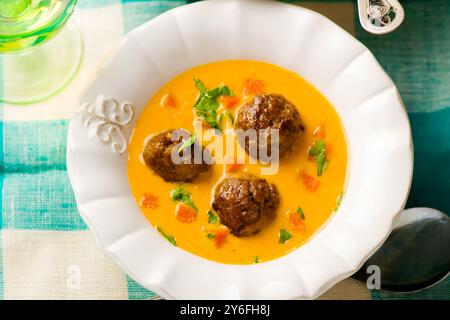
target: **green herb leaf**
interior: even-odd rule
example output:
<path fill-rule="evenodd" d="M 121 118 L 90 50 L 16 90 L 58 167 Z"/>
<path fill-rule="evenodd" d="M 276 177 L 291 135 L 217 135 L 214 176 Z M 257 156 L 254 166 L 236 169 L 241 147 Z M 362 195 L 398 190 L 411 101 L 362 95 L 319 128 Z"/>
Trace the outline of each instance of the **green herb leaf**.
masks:
<path fill-rule="evenodd" d="M 303 211 L 300 206 L 299 206 L 296 211 L 298 215 L 299 215 L 302 220 L 305 220 L 305 216 Z"/>
<path fill-rule="evenodd" d="M 180 154 L 186 148 L 191 147 L 189 146 L 193 145 L 196 140 L 196 137 L 194 132 L 189 138 L 185 140 L 181 146 L 179 148 L 178 153 Z"/>
<path fill-rule="evenodd" d="M 181 201 L 182 197 L 186 195 L 191 195 L 186 191 L 182 189 L 181 185 L 177 185 L 177 187 L 171 192 L 170 196 L 173 201 Z"/>
<path fill-rule="evenodd" d="M 200 91 L 201 95 L 202 95 L 206 94 L 207 90 L 205 86 L 202 81 L 198 79 L 194 79 L 194 82 L 198 90 Z"/>
<path fill-rule="evenodd" d="M 339 208 L 341 204 L 344 194 L 344 192 L 341 192 L 338 197 L 336 202 L 336 206 L 335 210 L 336 212 Z"/>
<path fill-rule="evenodd" d="M 163 231 L 160 227 L 157 227 L 158 232 L 168 241 L 169 241 L 172 245 L 177 246 L 177 243 L 175 237 L 171 235 L 168 235 L 165 233 Z"/>
<path fill-rule="evenodd" d="M 173 201 L 180 201 L 184 203 L 189 206 L 196 211 L 198 211 L 198 209 L 195 205 L 193 201 L 189 192 L 184 190 L 181 186 L 182 185 L 178 185 L 171 193 L 170 196 Z"/>
<path fill-rule="evenodd" d="M 220 122 L 221 120 L 217 114 L 217 109 L 219 108 L 219 104 L 217 98 L 221 96 L 228 96 L 233 95 L 232 91 L 226 86 L 220 86 L 216 88 L 208 90 L 206 88 L 202 81 L 198 79 L 194 79 L 194 82 L 197 88 L 200 92 L 200 94 L 196 102 L 193 107 L 195 111 L 197 116 L 201 117 L 208 123 L 211 128 L 221 130 Z"/>
<path fill-rule="evenodd" d="M 279 235 L 279 243 L 282 244 L 283 244 L 287 241 L 292 238 L 292 234 L 285 229 L 281 229 Z"/>
<path fill-rule="evenodd" d="M 259 257 L 258 256 L 254 256 L 252 262 L 256 264 L 260 262 Z"/>
<path fill-rule="evenodd" d="M 315 157 L 324 152 L 326 147 L 325 142 L 322 140 L 318 140 L 313 143 L 313 145 L 309 148 L 308 153 L 308 155 L 312 157 Z"/>
<path fill-rule="evenodd" d="M 318 140 L 314 142 L 314 144 L 309 148 L 308 153 L 308 155 L 314 158 L 317 163 L 317 176 L 321 176 L 322 175 L 324 170 L 328 164 L 328 160 L 326 158 L 326 145 L 324 141 L 322 140 Z"/>
<path fill-rule="evenodd" d="M 201 117 L 208 123 L 210 127 L 216 129 L 220 129 L 218 122 L 217 115 L 217 110 L 219 106 L 219 104 L 216 99 L 210 99 L 203 96 L 199 98 L 198 102 L 195 104 L 194 109 L 196 113 L 197 116 Z"/>
<path fill-rule="evenodd" d="M 208 233 L 207 236 L 207 238 L 212 239 L 216 238 L 215 237 L 215 235 L 211 233 Z"/>
<path fill-rule="evenodd" d="M 211 224 L 215 224 L 219 221 L 219 217 L 215 213 L 210 210 L 208 210 L 208 223 Z"/>
<path fill-rule="evenodd" d="M 324 151 L 323 153 L 321 153 L 316 157 L 317 167 L 317 176 L 321 176 L 323 173 L 326 161 L 326 156 Z"/>
<path fill-rule="evenodd" d="M 218 87 L 207 91 L 206 96 L 209 98 L 217 98 L 221 96 L 230 96 L 234 95 L 232 91 L 230 90 L 228 86 L 225 86 L 223 85 Z"/>

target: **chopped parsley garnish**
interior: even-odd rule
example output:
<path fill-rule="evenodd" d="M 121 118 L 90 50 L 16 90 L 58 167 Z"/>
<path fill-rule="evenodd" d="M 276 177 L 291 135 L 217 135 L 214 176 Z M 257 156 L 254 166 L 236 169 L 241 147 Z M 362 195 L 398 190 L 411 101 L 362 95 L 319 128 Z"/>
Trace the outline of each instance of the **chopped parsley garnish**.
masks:
<path fill-rule="evenodd" d="M 201 80 L 197 79 L 193 79 L 195 84 L 200 93 L 194 106 L 195 111 L 197 116 L 201 117 L 208 123 L 211 128 L 221 130 L 221 124 L 220 126 L 221 117 L 218 116 L 217 111 L 219 107 L 219 102 L 216 100 L 221 96 L 232 96 L 233 92 L 228 87 L 223 85 L 213 89 L 207 89 Z"/>
<path fill-rule="evenodd" d="M 208 233 L 207 236 L 207 238 L 212 239 L 216 238 L 215 237 L 215 235 L 211 233 Z"/>
<path fill-rule="evenodd" d="M 219 221 L 219 217 L 215 213 L 210 210 L 208 210 L 208 223 L 211 224 L 215 224 Z"/>
<path fill-rule="evenodd" d="M 165 233 L 163 231 L 160 227 L 157 227 L 158 232 L 168 241 L 172 244 L 172 245 L 177 246 L 177 243 L 175 237 L 172 235 L 168 235 Z"/>
<path fill-rule="evenodd" d="M 207 90 L 202 81 L 198 79 L 194 79 L 194 81 L 195 85 L 200 92 L 201 95 L 205 95 L 207 92 Z"/>
<path fill-rule="evenodd" d="M 256 264 L 260 262 L 259 257 L 258 256 L 254 256 L 252 262 Z"/>
<path fill-rule="evenodd" d="M 338 197 L 336 202 L 336 206 L 335 210 L 336 212 L 339 208 L 341 204 L 344 194 L 344 192 L 341 192 Z"/>
<path fill-rule="evenodd" d="M 292 234 L 288 231 L 285 229 L 281 229 L 279 235 L 279 242 L 280 244 L 284 244 L 287 241 L 292 238 Z"/>
<path fill-rule="evenodd" d="M 206 91 L 206 95 L 208 98 L 215 99 L 221 96 L 232 96 L 233 94 L 233 92 L 228 88 L 230 87 L 226 86 L 223 85 L 216 88 Z"/>
<path fill-rule="evenodd" d="M 298 215 L 299 215 L 302 220 L 305 220 L 305 216 L 303 211 L 300 206 L 299 206 L 296 211 Z"/>
<path fill-rule="evenodd" d="M 322 140 L 318 140 L 313 143 L 313 145 L 309 148 L 308 153 L 309 156 L 314 158 L 317 164 L 317 176 L 321 176 L 328 163 L 328 162 L 326 158 L 326 145 L 324 141 Z"/>
<path fill-rule="evenodd" d="M 198 211 L 198 209 L 195 205 L 191 197 L 191 196 L 190 192 L 184 190 L 181 186 L 182 185 L 178 185 L 171 193 L 170 196 L 173 201 L 180 201 L 187 205 L 196 211 Z"/>
<path fill-rule="evenodd" d="M 192 134 L 189 138 L 185 140 L 179 148 L 178 152 L 179 154 L 182 153 L 183 150 L 193 145 L 196 140 L 196 138 L 195 134 Z"/>

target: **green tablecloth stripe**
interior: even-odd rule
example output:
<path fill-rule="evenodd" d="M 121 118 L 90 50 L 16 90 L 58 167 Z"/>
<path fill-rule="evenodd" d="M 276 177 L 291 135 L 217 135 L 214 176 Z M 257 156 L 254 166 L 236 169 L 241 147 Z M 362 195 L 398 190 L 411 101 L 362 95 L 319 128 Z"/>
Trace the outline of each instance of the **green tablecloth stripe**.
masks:
<path fill-rule="evenodd" d="M 3 163 L 2 168 L 6 176 L 3 183 L 3 205 L 2 210 L 3 228 L 16 229 L 49 230 L 84 230 L 88 228 L 79 215 L 70 183 L 66 170 L 66 134 L 69 120 L 57 120 L 55 121 L 16 122 L 3 122 Z"/>
<path fill-rule="evenodd" d="M 3 229 L 9 229 L 34 230 L 51 230 L 74 231 L 87 229 L 86 225 L 81 218 L 78 212 L 73 194 L 67 174 L 66 170 L 51 170 L 31 174 L 27 173 L 20 173 L 8 174 L 4 181 L 3 190 L 4 203 L 3 206 Z"/>
<path fill-rule="evenodd" d="M 25 121 L 17 122 L 5 122 L 3 131 L 4 169 L 6 173 L 29 173 L 29 174 L 51 170 L 66 170 L 66 137 L 68 126 L 68 120 L 55 120 L 51 121 L 35 121 L 29 122 Z"/>
<path fill-rule="evenodd" d="M 128 293 L 128 298 L 131 300 L 139 300 L 148 299 L 155 296 L 155 293 L 146 289 L 133 280 L 129 277 L 127 277 Z"/>
<path fill-rule="evenodd" d="M 430 207 L 438 209 L 450 215 L 450 107 L 449 103 L 446 108 L 434 112 L 418 113 L 409 113 L 412 128 L 415 151 L 414 150 L 415 159 L 413 183 L 410 195 L 408 199 L 407 207 Z"/>

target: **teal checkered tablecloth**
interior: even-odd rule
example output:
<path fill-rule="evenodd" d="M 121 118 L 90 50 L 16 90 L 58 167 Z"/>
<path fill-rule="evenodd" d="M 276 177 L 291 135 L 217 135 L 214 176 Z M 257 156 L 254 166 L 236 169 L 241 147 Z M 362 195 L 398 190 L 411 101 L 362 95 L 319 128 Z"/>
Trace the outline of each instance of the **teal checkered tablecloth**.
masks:
<path fill-rule="evenodd" d="M 129 299 L 144 299 L 154 295 L 129 278 L 103 254 L 78 213 L 66 170 L 66 135 L 69 117 L 83 88 L 105 56 L 125 33 L 167 10 L 185 4 L 187 1 L 101 0 L 80 0 L 75 16 L 83 34 L 85 51 L 82 66 L 74 81 L 62 92 L 49 100 L 29 106 L 0 105 L 0 112 L 1 211 L 0 222 L 0 298 L 9 299 L 33 298 L 66 299 L 72 298 Z M 406 13 L 405 23 L 394 33 L 384 36 L 374 36 L 363 31 L 358 22 L 356 14 L 356 0 L 296 1 L 296 3 L 323 13 L 354 35 L 370 48 L 397 85 L 408 110 L 412 126 L 415 146 L 415 168 L 413 185 L 407 206 L 430 206 L 450 214 L 450 3 L 446 0 L 402 0 Z M 368 290 L 362 285 L 348 279 L 330 290 L 324 298 L 401 299 L 433 298 L 450 299 L 450 278 L 432 288 L 411 294 L 393 294 Z M 0 54 L 0 80 L 9 77 Z"/>

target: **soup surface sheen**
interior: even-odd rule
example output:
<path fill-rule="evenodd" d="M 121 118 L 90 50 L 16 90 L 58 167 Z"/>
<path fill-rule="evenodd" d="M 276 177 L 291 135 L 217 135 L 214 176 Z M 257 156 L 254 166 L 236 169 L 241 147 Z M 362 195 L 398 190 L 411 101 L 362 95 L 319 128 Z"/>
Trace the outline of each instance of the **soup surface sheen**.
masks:
<path fill-rule="evenodd" d="M 346 175 L 347 152 L 344 133 L 339 117 L 328 101 L 312 86 L 297 74 L 274 65 L 262 62 L 241 60 L 217 62 L 199 66 L 182 73 L 163 86 L 151 100 L 139 118 L 129 145 L 128 176 L 133 194 L 139 206 L 145 193 L 153 195 L 157 200 L 154 208 L 140 207 L 143 213 L 153 226 L 157 227 L 167 235 L 175 238 L 177 246 L 192 253 L 207 259 L 228 264 L 248 264 L 267 261 L 285 255 L 305 243 L 327 220 L 334 213 L 343 194 Z M 193 81 L 194 78 L 203 81 L 207 88 L 214 88 L 225 83 L 239 98 L 239 103 L 233 108 L 228 109 L 236 118 L 238 107 L 253 97 L 244 93 L 244 87 L 250 79 L 262 80 L 264 93 L 274 93 L 281 94 L 295 105 L 300 113 L 305 129 L 297 147 L 290 156 L 280 161 L 279 170 L 275 175 L 261 176 L 278 187 L 281 200 L 275 220 L 266 228 L 257 234 L 247 237 L 238 237 L 228 234 L 223 245 L 217 247 L 215 241 L 208 236 L 208 230 L 215 227 L 208 223 L 208 210 L 210 210 L 215 185 L 227 174 L 227 166 L 223 164 L 214 164 L 209 172 L 200 176 L 191 183 L 183 183 L 182 188 L 191 193 L 192 199 L 198 209 L 195 219 L 190 223 L 181 222 L 175 215 L 177 203 L 171 200 L 170 193 L 178 184 L 166 182 L 145 165 L 141 155 L 146 138 L 151 135 L 169 129 L 184 128 L 192 132 L 195 115 L 193 107 L 199 93 Z M 317 164 L 308 154 L 309 147 L 320 138 L 326 143 L 326 168 L 321 176 L 317 177 Z M 260 175 L 260 168 L 258 164 L 244 164 L 237 169 L 238 174 L 246 172 Z M 299 228 L 293 225 L 292 216 L 297 214 L 298 206 L 303 211 L 304 217 Z M 282 229 L 286 230 L 292 237 L 284 243 L 280 243 L 280 233 Z M 172 97 L 169 104 L 160 102 L 166 100 L 168 94 Z M 225 127 L 232 128 L 230 121 L 224 120 Z"/>

